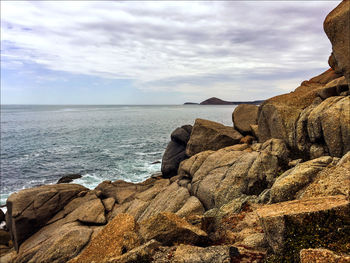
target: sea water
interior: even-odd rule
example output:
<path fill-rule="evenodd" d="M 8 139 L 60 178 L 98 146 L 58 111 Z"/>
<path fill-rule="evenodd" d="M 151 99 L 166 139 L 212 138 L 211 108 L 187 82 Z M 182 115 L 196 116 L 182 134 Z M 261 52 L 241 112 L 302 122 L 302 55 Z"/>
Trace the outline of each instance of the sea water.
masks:
<path fill-rule="evenodd" d="M 56 183 L 63 176 L 69 174 L 81 174 L 82 178 L 73 181 L 92 189 L 105 180 L 116 180 L 120 179 L 132 182 L 139 182 L 144 180 L 160 170 L 162 156 L 169 141 L 171 132 L 177 127 L 187 124 L 193 124 L 196 118 L 209 119 L 232 127 L 232 112 L 235 106 L 174 105 L 154 106 L 119 106 L 111 105 L 101 106 L 91 105 L 87 106 L 67 105 L 63 106 L 49 105 L 2 105 L 1 111 L 1 205 L 5 204 L 7 197 L 12 193 L 19 190 L 39 185 Z"/>

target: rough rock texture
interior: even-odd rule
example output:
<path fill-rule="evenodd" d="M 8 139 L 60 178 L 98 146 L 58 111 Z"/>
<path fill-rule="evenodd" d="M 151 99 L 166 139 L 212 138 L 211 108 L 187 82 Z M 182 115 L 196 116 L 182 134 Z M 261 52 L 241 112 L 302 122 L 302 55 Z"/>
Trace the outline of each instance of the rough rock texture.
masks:
<path fill-rule="evenodd" d="M 285 172 L 280 176 L 276 180 L 271 188 L 270 195 L 270 202 L 274 203 L 286 201 L 295 199 L 296 193 L 303 188 L 311 183 L 318 173 L 324 169 L 328 165 L 333 161 L 333 158 L 329 156 L 325 156 L 316 159 L 301 163 Z"/>
<path fill-rule="evenodd" d="M 232 246 L 213 246 L 204 248 L 187 245 L 181 245 L 176 248 L 174 255 L 171 261 L 175 263 L 231 263 L 231 260 L 238 257 L 239 253 L 238 249 Z"/>
<path fill-rule="evenodd" d="M 117 256 L 119 256 L 136 247 L 140 245 L 141 241 L 139 236 L 137 232 L 137 224 L 132 216 L 125 214 L 118 215 L 111 221 L 96 235 L 82 252 L 75 258 L 69 261 L 69 263 L 78 263 L 102 262 Z"/>
<path fill-rule="evenodd" d="M 348 84 L 350 84 L 350 21 L 349 19 L 350 15 L 350 0 L 344 0 L 331 12 L 327 16 L 324 22 L 324 29 L 329 39 L 332 44 L 333 67 L 338 71 L 343 73 L 347 80 Z"/>
<path fill-rule="evenodd" d="M 79 223 L 75 222 L 62 225 L 55 224 L 44 227 L 24 242 L 23 243 L 20 248 L 15 263 L 30 263 L 45 262 L 64 263 L 78 254 L 85 246 L 89 241 L 93 231 L 89 227 L 81 226 Z"/>
<path fill-rule="evenodd" d="M 335 166 L 328 167 L 324 169 L 314 178 L 313 182 L 303 189 L 297 193 L 296 197 L 299 199 L 314 197 L 322 196 L 339 195 L 350 196 L 350 151 L 347 154 L 343 156 Z"/>
<path fill-rule="evenodd" d="M 330 250 L 326 249 L 318 248 L 320 249 L 304 249 L 300 251 L 300 262 L 303 263 L 349 263 L 350 261 L 350 255 L 346 255 L 342 254 L 339 255 Z"/>
<path fill-rule="evenodd" d="M 20 244 L 44 225 L 49 219 L 66 205 L 69 201 L 77 196 L 77 194 L 87 189 L 83 186 L 72 184 L 62 184 L 58 185 L 47 185 L 24 190 L 13 194 L 9 197 L 6 204 L 7 206 L 7 216 L 6 223 L 9 230 L 16 249 L 18 251 Z"/>
<path fill-rule="evenodd" d="M 200 215 L 204 213 L 205 212 L 204 208 L 202 204 L 197 197 L 193 196 L 190 196 L 180 210 L 177 211 L 176 214 L 181 217 L 184 217 L 192 215 Z"/>
<path fill-rule="evenodd" d="M 180 162 L 187 158 L 186 153 L 186 145 L 189 140 L 192 129 L 192 125 L 184 125 L 186 126 L 179 127 L 172 132 L 171 136 L 171 140 L 168 145 L 162 158 L 162 162 L 161 169 L 163 176 L 164 177 L 168 178 L 176 175 Z"/>
<path fill-rule="evenodd" d="M 323 88 L 318 91 L 318 95 L 321 99 L 325 99 L 332 96 L 337 96 L 341 95 L 342 92 L 347 91 L 349 90 L 349 86 L 346 81 L 345 76 L 338 78 L 326 84 Z"/>
<path fill-rule="evenodd" d="M 236 129 L 243 134 L 251 134 L 251 125 L 255 125 L 257 124 L 258 112 L 258 108 L 256 105 L 242 104 L 238 106 L 237 106 L 233 112 L 232 116 L 232 120 L 234 124 L 235 129 Z"/>
<path fill-rule="evenodd" d="M 158 214 L 155 216 L 141 222 L 140 223 L 140 233 L 146 241 L 154 239 L 160 242 L 164 245 L 173 245 L 174 243 L 195 244 L 205 244 L 207 241 L 207 234 L 202 230 L 190 224 L 186 221 L 178 216 L 172 213 L 167 212 L 163 212 Z"/>
<path fill-rule="evenodd" d="M 256 211 L 260 219 L 267 239 L 270 246 L 276 254 L 275 258 L 276 262 L 290 262 L 299 261 L 299 251 L 304 248 L 328 247 L 338 252 L 349 252 L 350 248 L 346 245 L 350 243 L 350 237 L 347 232 L 350 225 L 350 205 L 348 200 L 343 196 L 330 196 L 293 201 L 284 202 L 271 205 L 266 205 Z"/>
<path fill-rule="evenodd" d="M 218 208 L 243 194 L 250 195 L 259 195 L 262 191 L 271 186 L 281 170 L 280 164 L 284 158 L 289 154 L 284 144 L 281 140 L 271 140 L 266 143 L 260 152 L 253 151 L 246 145 L 237 145 L 224 148 L 215 152 L 203 152 L 190 158 L 182 163 L 179 169 L 179 174 L 185 175 L 192 179 L 191 184 L 191 195 L 196 196 L 202 203 L 206 210 L 216 207 Z"/>
<path fill-rule="evenodd" d="M 222 125 L 222 124 L 207 120 L 200 119 L 196 119 L 195 123 L 192 130 L 191 136 L 186 148 L 186 153 L 188 156 L 192 156 L 200 152 L 208 150 L 216 150 L 232 145 L 237 144 L 243 136 L 237 131 L 234 128 Z"/>

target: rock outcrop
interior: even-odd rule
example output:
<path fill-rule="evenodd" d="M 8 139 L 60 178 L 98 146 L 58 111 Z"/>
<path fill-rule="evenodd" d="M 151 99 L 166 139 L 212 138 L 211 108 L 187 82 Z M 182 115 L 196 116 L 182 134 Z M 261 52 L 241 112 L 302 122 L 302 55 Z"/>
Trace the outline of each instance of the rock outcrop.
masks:
<path fill-rule="evenodd" d="M 237 106 L 233 112 L 232 116 L 232 120 L 234 125 L 234 128 L 238 130 L 240 132 L 245 135 L 248 134 L 252 134 L 251 127 L 251 125 L 255 125 L 257 124 L 258 114 L 258 107 L 254 105 L 244 104 L 240 104 L 242 105 Z"/>
<path fill-rule="evenodd" d="M 169 178 L 176 175 L 180 162 L 187 158 L 186 153 L 186 147 L 189 140 L 192 129 L 192 125 L 183 125 L 185 126 L 179 127 L 172 132 L 171 136 L 171 140 L 168 145 L 163 156 L 162 161 L 161 170 L 164 177 Z"/>
<path fill-rule="evenodd" d="M 47 223 L 49 219 L 64 207 L 68 202 L 74 198 L 81 192 L 88 189 L 82 186 L 73 184 L 69 185 L 62 184 L 58 185 L 47 185 L 24 190 L 13 194 L 7 199 L 7 217 L 6 222 L 17 252 L 21 243 Z"/>
<path fill-rule="evenodd" d="M 342 73 L 345 77 L 349 85 L 350 83 L 350 24 L 350 0 L 344 0 L 331 12 L 327 16 L 324 22 L 324 29 L 332 45 L 332 51 L 330 62 L 331 60 L 330 66 L 338 72 Z"/>
<path fill-rule="evenodd" d="M 239 143 L 243 136 L 237 131 L 234 128 L 222 125 L 222 124 L 207 120 L 200 119 L 196 119 L 191 135 L 186 148 L 186 153 L 188 156 L 192 156 L 203 151 L 210 150 L 218 150 L 227 146 L 233 145 Z"/>

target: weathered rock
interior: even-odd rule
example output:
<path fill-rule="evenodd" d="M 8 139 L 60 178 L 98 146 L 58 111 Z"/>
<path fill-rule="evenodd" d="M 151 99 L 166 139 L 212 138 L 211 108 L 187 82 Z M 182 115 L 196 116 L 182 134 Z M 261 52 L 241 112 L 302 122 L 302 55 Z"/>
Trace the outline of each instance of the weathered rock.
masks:
<path fill-rule="evenodd" d="M 267 239 L 270 246 L 277 255 L 277 262 L 299 262 L 299 251 L 304 248 L 327 247 L 332 248 L 339 252 L 346 248 L 345 244 L 350 242 L 350 237 L 346 231 L 350 225 L 350 202 L 343 196 L 331 196 L 301 200 L 284 202 L 271 205 L 266 205 L 256 211 L 260 219 Z"/>
<path fill-rule="evenodd" d="M 199 200 L 199 199 L 194 196 L 190 196 L 180 210 L 177 211 L 176 214 L 177 215 L 181 217 L 185 217 L 193 215 L 200 215 L 204 213 L 204 208 L 202 204 Z"/>
<path fill-rule="evenodd" d="M 314 178 L 313 182 L 303 189 L 297 193 L 296 198 L 300 199 L 323 196 L 338 195 L 343 194 L 341 195 L 350 196 L 350 151 L 341 158 L 337 165 L 325 168 Z"/>
<path fill-rule="evenodd" d="M 230 146 L 214 152 L 209 152 L 204 155 L 194 156 L 179 168 L 179 173 L 190 173 L 189 177 L 192 178 L 191 189 L 191 194 L 197 197 L 203 204 L 206 210 L 216 207 L 218 208 L 243 194 L 250 195 L 258 195 L 264 190 L 272 185 L 276 177 L 280 172 L 280 165 L 279 154 L 284 155 L 285 151 L 278 152 L 274 152 L 278 155 L 273 155 L 270 147 L 266 146 L 266 150 L 259 152 L 255 152 L 248 148 L 242 151 L 236 146 Z M 196 165 L 197 159 L 200 165 Z M 192 164 L 191 168 L 188 167 Z"/>
<path fill-rule="evenodd" d="M 316 143 L 320 141 L 324 141 L 331 156 L 340 157 L 350 150 L 350 97 L 346 96 L 347 97 L 338 96 L 340 97 L 330 97 L 314 108 L 309 114 L 307 122 L 307 133 L 310 139 L 311 143 Z"/>
<path fill-rule="evenodd" d="M 257 124 L 258 112 L 258 106 L 254 105 L 246 104 L 242 104 L 237 106 L 233 112 L 232 116 L 232 120 L 234 124 L 235 129 L 236 129 L 243 134 L 251 134 L 251 125 L 255 125 Z"/>
<path fill-rule="evenodd" d="M 155 240 L 150 240 L 141 246 L 137 247 L 122 255 L 108 260 L 104 261 L 104 263 L 129 263 L 148 262 L 153 262 L 153 253 L 154 255 L 156 249 L 162 245 L 157 241 Z"/>
<path fill-rule="evenodd" d="M 225 126 L 221 124 L 212 121 L 200 119 L 196 119 L 195 123 L 192 130 L 191 136 L 186 148 L 186 153 L 188 156 L 192 156 L 200 152 L 209 150 L 213 150 L 215 151 L 225 147 L 239 143 L 239 142 L 242 137 L 240 133 L 231 127 Z"/>
<path fill-rule="evenodd" d="M 346 81 L 344 76 L 339 78 L 338 78 L 326 84 L 323 88 L 318 91 L 318 95 L 323 99 L 325 99 L 329 97 L 334 96 L 340 95 L 340 93 L 345 91 L 349 90 L 349 87 Z"/>
<path fill-rule="evenodd" d="M 78 179 L 82 177 L 80 174 L 68 174 L 70 175 L 66 175 L 62 177 L 58 180 L 57 184 L 65 183 L 69 183 L 73 181 L 74 179 Z"/>
<path fill-rule="evenodd" d="M 299 164 L 293 168 L 288 170 L 278 177 L 275 182 L 271 188 L 270 195 L 270 202 L 280 202 L 294 199 L 298 191 L 310 184 L 317 174 L 333 161 L 333 158 L 329 156 L 325 156 Z"/>
<path fill-rule="evenodd" d="M 139 222 L 148 218 L 161 212 L 170 212 L 175 213 L 182 208 L 190 196 L 189 192 L 187 188 L 181 187 L 175 182 L 169 186 L 159 193 L 150 203 L 138 219 Z"/>
<path fill-rule="evenodd" d="M 181 144 L 184 146 L 186 146 L 190 138 L 190 136 L 192 129 L 192 125 L 185 125 L 181 127 L 179 127 L 172 132 L 171 135 L 171 140 L 179 144 Z"/>
<path fill-rule="evenodd" d="M 253 143 L 254 140 L 255 142 L 256 138 L 252 137 L 254 136 L 247 135 L 241 139 L 240 142 L 242 144 L 247 144 L 249 145 Z"/>
<path fill-rule="evenodd" d="M 91 224 L 104 224 L 106 223 L 106 219 L 104 214 L 105 210 L 105 209 L 100 199 L 96 198 L 96 199 L 86 202 L 85 202 L 83 207 L 79 207 L 79 209 L 82 213 L 79 214 L 78 220 L 84 223 Z"/>
<path fill-rule="evenodd" d="M 127 182 L 120 180 L 118 180 L 114 182 L 109 181 L 105 181 L 99 184 L 95 189 L 101 191 L 102 193 L 102 197 L 105 198 L 113 197 L 115 200 L 117 204 L 121 204 L 125 201 L 131 198 L 133 198 L 133 195 L 138 194 L 136 193 L 142 192 L 152 187 L 154 183 L 157 179 L 155 178 L 149 178 L 149 179 L 141 183 L 133 183 Z"/>
<path fill-rule="evenodd" d="M 300 252 L 300 262 L 303 263 L 349 263 L 350 261 L 350 255 L 346 255 L 342 254 L 339 255 L 330 250 L 326 249 L 319 248 L 317 249 L 302 249 Z"/>
<path fill-rule="evenodd" d="M 78 254 L 85 246 L 89 242 L 92 232 L 92 230 L 85 226 L 81 226 L 76 222 L 57 227 L 57 223 L 50 226 L 47 226 L 41 229 L 24 242 L 21 246 L 17 257 L 15 263 L 28 263 L 45 262 L 64 263 Z"/>
<path fill-rule="evenodd" d="M 10 232 L 16 250 L 18 251 L 20 244 L 44 225 L 47 221 L 67 204 L 70 200 L 74 198 L 82 191 L 87 190 L 85 187 L 73 184 L 60 184 L 58 185 L 47 185 L 23 190 L 10 196 L 7 201 L 7 226 Z"/>
<path fill-rule="evenodd" d="M 111 211 L 115 203 L 115 199 L 112 197 L 104 199 L 102 201 L 106 211 Z"/>
<path fill-rule="evenodd" d="M 190 224 L 186 221 L 178 216 L 172 213 L 166 212 L 162 212 L 155 216 L 141 222 L 140 225 L 140 232 L 142 236 L 146 241 L 154 239 L 160 242 L 164 245 L 170 245 L 182 243 L 187 244 L 205 244 L 207 241 L 207 234 L 202 230 Z"/>
<path fill-rule="evenodd" d="M 119 214 L 111 221 L 96 235 L 82 252 L 75 258 L 68 262 L 71 263 L 80 263 L 101 262 L 106 261 L 113 258 L 121 255 L 131 250 L 140 245 L 141 240 L 137 232 L 137 224 L 132 216 L 125 214 Z"/>
<path fill-rule="evenodd" d="M 234 258 L 238 259 L 239 255 L 238 249 L 232 246 L 211 246 L 205 248 L 187 245 L 181 245 L 176 248 L 173 259 L 172 257 L 171 262 L 178 263 L 228 263 L 232 262 Z"/>
<path fill-rule="evenodd" d="M 347 80 L 348 84 L 350 84 L 350 52 L 349 48 L 350 44 L 350 19 L 349 21 L 350 13 L 350 0 L 345 0 L 340 3 L 333 11 L 328 14 L 324 22 L 324 29 L 329 39 L 332 44 L 332 48 L 333 52 L 332 55 L 334 60 L 333 64 L 337 64 L 336 65 L 337 70 L 343 73 Z"/>

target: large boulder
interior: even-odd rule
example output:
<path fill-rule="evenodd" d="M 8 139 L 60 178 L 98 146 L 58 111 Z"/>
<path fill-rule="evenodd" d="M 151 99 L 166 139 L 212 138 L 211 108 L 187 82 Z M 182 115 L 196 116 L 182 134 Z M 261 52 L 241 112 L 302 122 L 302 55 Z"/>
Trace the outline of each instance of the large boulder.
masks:
<path fill-rule="evenodd" d="M 182 243 L 185 244 L 206 244 L 208 240 L 207 235 L 204 231 L 188 223 L 187 221 L 172 213 L 166 212 L 162 212 L 140 223 L 140 233 L 146 241 L 154 239 L 160 242 L 164 245 L 170 245 Z"/>
<path fill-rule="evenodd" d="M 335 249 L 336 252 L 349 252 L 349 247 L 343 244 L 349 244 L 350 240 L 350 236 L 347 231 L 350 226 L 350 202 L 343 196 L 330 196 L 292 201 L 284 202 L 270 205 L 266 205 L 256 211 L 261 221 L 262 226 L 268 242 L 274 253 L 276 262 L 299 262 L 299 253 L 301 249 L 321 247 Z"/>
<path fill-rule="evenodd" d="M 43 226 L 58 212 L 70 201 L 76 197 L 80 192 L 88 190 L 85 187 L 74 184 L 60 184 L 58 185 L 47 185 L 23 190 L 10 196 L 7 201 L 7 217 L 6 222 L 7 226 L 10 231 L 12 240 L 17 251 L 18 251 L 20 244 Z"/>
<path fill-rule="evenodd" d="M 286 157 L 287 150 L 282 140 L 272 140 L 265 143 L 259 151 L 254 151 L 246 145 L 235 145 L 221 149 L 215 152 L 209 151 L 200 153 L 183 162 L 179 169 L 179 174 L 186 176 L 192 179 L 190 192 L 200 200 L 206 210 L 216 207 L 218 208 L 243 194 L 248 195 L 258 195 L 268 188 L 272 186 L 276 177 L 280 174 L 283 169 L 281 165 Z"/>
<path fill-rule="evenodd" d="M 185 126 L 179 127 L 172 132 L 171 136 L 171 140 L 168 145 L 162 158 L 162 162 L 161 169 L 163 176 L 164 177 L 168 178 L 176 175 L 180 162 L 187 158 L 186 153 L 186 146 L 189 140 L 192 129 L 192 125 L 183 125 Z"/>
<path fill-rule="evenodd" d="M 258 106 L 249 104 L 242 104 L 237 106 L 233 112 L 232 116 L 232 120 L 235 128 L 236 129 L 243 134 L 250 134 L 252 133 L 251 129 L 251 125 L 255 125 L 257 124 L 258 114 Z"/>
<path fill-rule="evenodd" d="M 141 239 L 137 232 L 138 227 L 133 217 L 127 214 L 119 214 L 102 229 L 91 241 L 82 252 L 78 256 L 68 262 L 71 263 L 78 263 L 102 262 L 113 258 L 121 255 L 133 249 L 141 244 Z"/>
<path fill-rule="evenodd" d="M 215 151 L 225 147 L 239 143 L 243 136 L 237 131 L 234 128 L 222 125 L 222 124 L 207 120 L 200 119 L 196 119 L 195 123 L 192 130 L 191 136 L 186 148 L 186 153 L 188 156 L 192 156 L 203 151 L 211 150 Z"/>
<path fill-rule="evenodd" d="M 344 0 L 331 12 L 327 16 L 324 22 L 324 29 L 329 39 L 332 44 L 332 62 L 332 67 L 343 73 L 347 80 L 348 84 L 350 84 L 350 48 L 349 50 L 350 42 L 350 1 L 348 0 Z"/>

